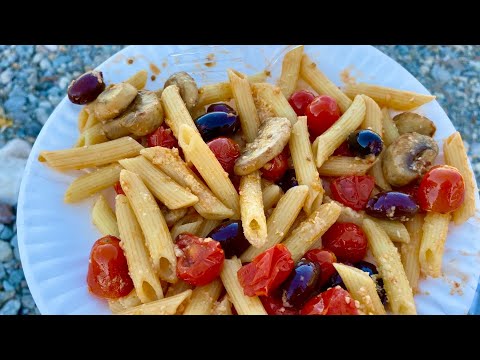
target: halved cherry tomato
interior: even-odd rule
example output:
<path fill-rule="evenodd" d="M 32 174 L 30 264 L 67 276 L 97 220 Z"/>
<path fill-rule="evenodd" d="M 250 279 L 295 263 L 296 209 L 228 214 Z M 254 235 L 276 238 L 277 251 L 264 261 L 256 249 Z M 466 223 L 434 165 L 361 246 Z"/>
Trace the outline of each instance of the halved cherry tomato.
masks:
<path fill-rule="evenodd" d="M 272 295 L 266 296 L 261 296 L 259 297 L 268 315 L 298 315 L 298 311 L 294 308 L 285 307 L 282 300 L 280 291 L 273 291 Z"/>
<path fill-rule="evenodd" d="M 291 106 L 294 110 L 296 112 L 297 116 L 304 116 L 306 111 L 306 109 L 311 102 L 315 99 L 315 95 L 311 92 L 307 90 L 300 90 L 291 95 L 291 96 L 288 101 Z"/>
<path fill-rule="evenodd" d="M 261 169 L 261 173 L 263 178 L 270 181 L 275 182 L 282 178 L 288 168 L 288 158 L 285 152 L 282 152 L 270 161 L 265 164 Z"/>
<path fill-rule="evenodd" d="M 465 195 L 465 186 L 463 177 L 459 171 L 453 167 L 444 165 L 434 167 L 427 172 L 421 180 L 418 192 L 418 202 L 421 208 L 426 211 L 431 211 L 445 214 L 456 210 L 462 205 Z"/>
<path fill-rule="evenodd" d="M 354 155 L 351 151 L 348 145 L 348 143 L 349 142 L 345 141 L 336 149 L 332 155 L 335 156 L 346 156 L 353 157 Z"/>
<path fill-rule="evenodd" d="M 124 191 L 123 190 L 119 181 L 117 181 L 114 185 L 114 189 L 117 195 L 125 195 Z"/>
<path fill-rule="evenodd" d="M 228 174 L 232 175 L 236 159 L 240 156 L 240 148 L 238 144 L 233 140 L 229 138 L 225 137 L 219 137 L 207 143 L 210 149 L 214 154 L 224 169 Z"/>
<path fill-rule="evenodd" d="M 335 267 L 334 269 L 333 263 L 337 262 L 337 259 L 334 253 L 331 251 L 323 249 L 313 249 L 305 253 L 304 257 L 308 260 L 313 262 L 317 262 L 320 266 L 320 277 L 318 283 L 318 287 L 323 287 L 336 272 Z"/>
<path fill-rule="evenodd" d="M 333 199 L 357 211 L 364 209 L 375 185 L 375 181 L 373 177 L 368 175 L 364 175 L 358 176 L 355 175 L 351 176 L 346 176 L 338 178 L 332 181 L 330 187 Z"/>
<path fill-rule="evenodd" d="M 176 245 L 182 254 L 177 257 L 177 276 L 181 279 L 190 284 L 196 286 L 202 286 L 209 283 L 219 276 L 225 259 L 224 252 L 219 242 L 208 238 L 201 238 L 191 234 L 185 233 L 177 236 L 176 241 Z"/>
<path fill-rule="evenodd" d="M 300 311 L 300 315 L 358 315 L 359 313 L 355 305 L 355 302 L 350 293 L 339 286 L 337 286 L 319 294 L 308 301 Z"/>
<path fill-rule="evenodd" d="M 355 224 L 351 223 L 335 223 L 328 229 L 322 237 L 322 244 L 324 248 L 330 250 L 335 254 L 339 261 L 355 263 L 361 260 L 365 257 L 367 250 L 367 240 L 366 236 L 361 228 Z"/>
<path fill-rule="evenodd" d="M 147 145 L 149 147 L 153 147 L 158 146 L 165 147 L 171 149 L 174 147 L 179 148 L 178 141 L 174 136 L 172 131 L 167 125 L 162 125 L 149 135 L 146 135 Z"/>
<path fill-rule="evenodd" d="M 93 294 L 103 298 L 114 299 L 128 295 L 134 288 L 133 282 L 130 277 L 126 258 L 120 244 L 120 239 L 114 236 L 108 235 L 97 240 L 94 244 L 91 250 L 87 278 L 88 290 Z"/>
<path fill-rule="evenodd" d="M 322 134 L 327 130 L 340 118 L 341 114 L 340 109 L 335 99 L 326 95 L 321 95 L 314 99 L 307 107 L 305 114 L 307 117 L 308 128 L 311 135 L 315 138 Z"/>
<path fill-rule="evenodd" d="M 278 288 L 281 283 L 285 281 L 294 267 L 294 263 L 291 257 L 289 250 L 282 244 L 277 244 L 254 258 L 252 262 L 241 267 L 237 274 L 240 283 L 244 290 L 244 294 L 248 296 L 258 296 L 262 295 L 266 296 L 270 295 L 272 291 Z"/>

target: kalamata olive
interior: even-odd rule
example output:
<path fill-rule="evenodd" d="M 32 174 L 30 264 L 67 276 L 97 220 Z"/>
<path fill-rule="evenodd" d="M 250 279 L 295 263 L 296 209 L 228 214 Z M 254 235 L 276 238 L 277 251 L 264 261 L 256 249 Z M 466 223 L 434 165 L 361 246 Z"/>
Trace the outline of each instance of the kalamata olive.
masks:
<path fill-rule="evenodd" d="M 234 114 L 222 112 L 211 112 L 201 116 L 195 120 L 196 125 L 202 137 L 206 142 L 211 140 L 217 137 L 224 136 L 230 136 L 234 134 L 240 127 L 238 116 Z"/>
<path fill-rule="evenodd" d="M 409 220 L 415 216 L 419 209 L 419 205 L 415 201 L 413 197 L 407 194 L 393 191 L 379 193 L 370 199 L 367 203 L 365 211 L 368 215 L 378 218 L 384 219 L 405 221 Z"/>
<path fill-rule="evenodd" d="M 304 304 L 316 291 L 318 281 L 320 277 L 320 272 L 321 272 L 319 264 L 302 258 L 297 264 L 295 268 L 284 283 L 283 289 L 282 299 L 285 307 L 292 307 L 301 308 Z"/>
<path fill-rule="evenodd" d="M 373 264 L 369 262 L 365 261 L 360 261 L 355 264 L 355 267 L 365 272 L 367 272 L 374 281 L 376 285 L 377 292 L 383 304 L 385 305 L 387 300 L 386 294 L 383 283 L 383 279 L 379 277 L 377 267 Z"/>
<path fill-rule="evenodd" d="M 298 182 L 296 178 L 296 174 L 294 169 L 288 169 L 283 176 L 278 182 L 277 180 L 277 185 L 281 187 L 284 192 L 286 192 L 291 188 L 295 186 L 298 186 Z"/>
<path fill-rule="evenodd" d="M 95 100 L 99 95 L 105 88 L 105 84 L 103 80 L 103 76 L 102 72 L 94 71 L 90 71 L 83 74 L 71 83 L 68 88 L 67 92 L 69 100 L 73 103 L 81 105 L 89 103 Z"/>
<path fill-rule="evenodd" d="M 355 267 L 365 272 L 369 273 L 370 276 L 377 274 L 378 274 L 378 272 L 377 267 L 373 264 L 369 262 L 365 261 L 360 261 L 354 264 Z"/>
<path fill-rule="evenodd" d="M 346 290 L 346 287 L 341 277 L 338 273 L 333 274 L 331 277 L 327 283 L 328 284 L 324 286 L 322 291 L 325 290 L 327 290 L 329 288 L 333 288 L 337 286 L 339 286 Z"/>
<path fill-rule="evenodd" d="M 250 245 L 250 244 L 244 235 L 242 226 L 241 221 L 230 221 L 220 225 L 212 231 L 208 236 L 209 237 L 219 242 L 223 250 L 224 250 L 225 258 L 229 259 L 234 256 L 240 256 Z"/>
<path fill-rule="evenodd" d="M 229 114 L 237 115 L 236 111 L 233 108 L 226 104 L 222 103 L 217 103 L 209 105 L 206 111 L 207 113 L 216 112 L 223 112 Z"/>
<path fill-rule="evenodd" d="M 361 157 L 365 157 L 372 154 L 377 157 L 381 152 L 383 148 L 383 142 L 381 136 L 375 132 L 367 129 L 365 130 L 358 130 L 350 134 L 347 140 L 349 149 L 355 156 Z"/>
<path fill-rule="evenodd" d="M 376 284 L 376 286 L 377 294 L 378 294 L 383 305 L 385 305 L 387 302 L 388 301 L 386 292 L 384 287 L 384 283 L 382 278 L 377 278 L 378 275 L 371 276 L 374 280 Z"/>

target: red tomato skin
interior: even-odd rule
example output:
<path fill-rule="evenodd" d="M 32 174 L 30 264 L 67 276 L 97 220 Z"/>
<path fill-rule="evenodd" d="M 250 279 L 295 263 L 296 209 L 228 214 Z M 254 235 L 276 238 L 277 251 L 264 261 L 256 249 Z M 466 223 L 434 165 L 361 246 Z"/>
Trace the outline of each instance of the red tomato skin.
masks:
<path fill-rule="evenodd" d="M 88 288 L 91 293 L 102 298 L 111 299 L 116 299 L 128 295 L 134 288 L 133 282 L 129 274 L 127 261 L 123 251 L 120 245 L 120 240 L 114 236 L 108 235 L 97 240 L 92 247 L 90 255 L 87 277 Z"/>
<path fill-rule="evenodd" d="M 367 250 L 367 240 L 366 236 L 361 228 L 355 224 L 351 223 L 334 223 L 322 237 L 322 244 L 324 248 L 332 251 L 340 262 L 348 262 L 355 263 L 361 260 L 365 257 Z"/>
<path fill-rule="evenodd" d="M 118 180 L 114 185 L 114 189 L 117 195 L 125 195 L 125 194 L 122 187 L 121 186 L 120 182 Z"/>
<path fill-rule="evenodd" d="M 284 306 L 281 296 L 281 293 L 277 291 L 273 291 L 272 295 L 266 296 L 261 296 L 259 297 L 268 315 L 298 315 L 298 311 L 294 308 L 289 308 Z"/>
<path fill-rule="evenodd" d="M 445 165 L 440 165 L 432 168 L 425 174 L 420 183 L 418 191 L 418 202 L 422 210 L 435 212 L 445 214 L 457 210 L 463 203 L 465 195 L 465 186 L 463 177 L 459 171 L 453 167 Z"/>
<path fill-rule="evenodd" d="M 358 176 L 354 175 L 352 176 L 346 176 L 337 178 L 331 182 L 330 187 L 333 199 L 355 210 L 364 210 L 375 184 L 375 180 L 372 176 L 366 175 L 362 175 Z"/>
<path fill-rule="evenodd" d="M 354 300 L 348 292 L 339 286 L 329 289 L 310 299 L 300 311 L 300 315 L 359 315 L 358 309 L 356 308 Z"/>
<path fill-rule="evenodd" d="M 261 173 L 263 178 L 272 182 L 275 182 L 281 179 L 287 170 L 288 168 L 288 156 L 283 151 L 273 159 L 265 164 L 261 169 Z"/>
<path fill-rule="evenodd" d="M 214 154 L 219 162 L 222 166 L 225 172 L 226 172 L 230 175 L 233 175 L 235 162 L 240 155 L 240 146 L 233 140 L 229 138 L 225 137 L 219 137 L 214 139 L 207 143 L 210 149 Z"/>
<path fill-rule="evenodd" d="M 348 142 L 346 141 L 345 141 L 336 149 L 332 155 L 335 156 L 344 156 L 353 157 L 354 155 L 348 146 Z"/>
<path fill-rule="evenodd" d="M 318 287 L 323 287 L 333 275 L 337 272 L 332 264 L 338 261 L 334 253 L 331 251 L 323 249 L 313 249 L 305 253 L 304 257 L 308 260 L 313 262 L 317 262 L 320 266 L 320 278 L 318 282 Z"/>
<path fill-rule="evenodd" d="M 244 290 L 244 294 L 248 296 L 268 296 L 285 281 L 294 267 L 294 263 L 291 257 L 289 250 L 282 244 L 278 244 L 273 247 L 260 254 L 253 259 L 251 263 L 242 266 L 237 273 L 238 279 Z"/>
<path fill-rule="evenodd" d="M 311 102 L 307 107 L 305 114 L 307 117 L 308 128 L 311 135 L 315 138 L 322 134 L 326 131 L 340 118 L 341 114 L 340 109 L 336 101 L 332 97 L 325 95 L 320 95 Z"/>
<path fill-rule="evenodd" d="M 289 99 L 289 103 L 298 116 L 305 116 L 305 113 L 308 106 L 315 98 L 315 95 L 311 92 L 307 90 L 301 90 L 292 94 Z"/>
<path fill-rule="evenodd" d="M 167 125 L 162 125 L 149 135 L 146 135 L 147 145 L 148 147 L 152 147 L 159 146 L 171 149 L 174 147 L 179 148 L 178 141 L 174 136 L 172 131 Z"/>
<path fill-rule="evenodd" d="M 218 277 L 222 269 L 225 257 L 224 252 L 219 242 L 209 238 L 201 238 L 191 234 L 185 233 L 177 236 L 176 241 L 176 246 L 181 250 L 182 255 L 177 257 L 177 277 L 194 286 L 202 286 L 209 283 Z"/>

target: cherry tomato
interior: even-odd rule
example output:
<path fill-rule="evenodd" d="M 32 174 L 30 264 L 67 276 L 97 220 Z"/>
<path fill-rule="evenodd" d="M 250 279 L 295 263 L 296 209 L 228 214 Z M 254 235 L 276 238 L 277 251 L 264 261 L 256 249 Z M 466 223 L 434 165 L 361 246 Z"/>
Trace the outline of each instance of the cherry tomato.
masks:
<path fill-rule="evenodd" d="M 456 210 L 462 205 L 465 195 L 465 186 L 463 177 L 459 171 L 453 167 L 444 165 L 434 167 L 427 172 L 421 180 L 418 192 L 418 202 L 421 208 L 426 211 L 431 211 L 445 214 Z"/>
<path fill-rule="evenodd" d="M 305 253 L 304 257 L 308 260 L 318 263 L 320 266 L 320 277 L 318 283 L 318 287 L 323 287 L 336 272 L 335 267 L 334 269 L 333 263 L 337 262 L 337 259 L 334 253 L 331 251 L 323 249 L 313 249 Z"/>
<path fill-rule="evenodd" d="M 337 286 L 319 294 L 308 301 L 300 311 L 300 315 L 358 315 L 359 313 L 354 301 L 349 292 Z"/>
<path fill-rule="evenodd" d="M 185 233 L 177 236 L 176 241 L 176 246 L 180 249 L 182 254 L 177 257 L 177 276 L 189 284 L 196 286 L 202 286 L 209 283 L 219 276 L 225 259 L 224 252 L 221 247 L 220 243 L 209 238 L 201 238 L 191 234 Z"/>
<path fill-rule="evenodd" d="M 129 275 L 127 260 L 120 245 L 120 239 L 114 236 L 108 235 L 97 240 L 94 244 L 91 250 L 87 278 L 87 282 L 89 290 L 93 294 L 103 298 L 114 299 L 128 295 L 134 288 L 133 282 Z"/>
<path fill-rule="evenodd" d="M 270 295 L 272 291 L 278 288 L 281 283 L 285 281 L 294 267 L 294 263 L 291 257 L 289 250 L 282 244 L 278 244 L 254 258 L 252 262 L 242 267 L 237 273 L 238 279 L 244 290 L 244 294 L 248 296 Z"/>
<path fill-rule="evenodd" d="M 233 175 L 233 171 L 236 159 L 240 156 L 240 148 L 238 144 L 233 140 L 229 138 L 225 137 L 219 137 L 207 143 L 210 149 L 215 155 L 217 159 L 228 174 Z"/>
<path fill-rule="evenodd" d="M 355 263 L 361 260 L 365 257 L 367 250 L 367 239 L 362 229 L 354 223 L 334 223 L 322 237 L 322 244 L 324 248 L 332 251 L 340 262 L 349 261 L 347 262 Z"/>
<path fill-rule="evenodd" d="M 262 177 L 267 180 L 274 182 L 280 180 L 288 169 L 288 158 L 284 151 L 270 161 L 265 164 L 261 169 Z"/>
<path fill-rule="evenodd" d="M 114 189 L 117 195 L 125 195 L 124 191 L 123 190 L 119 181 L 117 181 L 114 185 Z"/>
<path fill-rule="evenodd" d="M 280 291 L 273 291 L 272 295 L 266 296 L 261 296 L 259 297 L 266 311 L 270 315 L 298 315 L 298 310 L 293 308 L 285 307 L 282 300 Z"/>
<path fill-rule="evenodd" d="M 174 147 L 179 148 L 178 141 L 174 136 L 172 131 L 167 125 L 162 125 L 152 133 L 146 136 L 147 142 L 147 146 L 150 147 L 160 146 L 165 147 L 171 149 Z"/>
<path fill-rule="evenodd" d="M 304 116 L 307 108 L 310 103 L 315 99 L 315 95 L 311 92 L 307 90 L 300 90 L 291 95 L 291 96 L 288 101 L 291 106 L 294 110 L 296 112 L 297 116 Z"/>
<path fill-rule="evenodd" d="M 316 138 L 330 128 L 341 116 L 340 109 L 335 101 L 332 97 L 325 95 L 321 95 L 314 99 L 307 107 L 305 114 L 307 117 L 308 128 L 311 135 Z"/>
<path fill-rule="evenodd" d="M 364 209 L 375 185 L 375 181 L 373 177 L 368 175 L 364 175 L 358 176 L 355 175 L 351 176 L 346 176 L 338 178 L 332 181 L 330 187 L 333 199 L 357 211 Z"/>
<path fill-rule="evenodd" d="M 335 156 L 346 156 L 353 157 L 354 155 L 351 151 L 350 149 L 347 141 L 345 141 L 336 149 L 332 155 Z"/>

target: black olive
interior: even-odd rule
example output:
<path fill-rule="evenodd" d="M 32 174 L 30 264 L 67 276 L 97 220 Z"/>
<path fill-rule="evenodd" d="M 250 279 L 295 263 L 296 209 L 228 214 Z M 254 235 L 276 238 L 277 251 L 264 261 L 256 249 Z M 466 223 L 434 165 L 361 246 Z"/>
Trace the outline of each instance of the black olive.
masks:
<path fill-rule="evenodd" d="M 370 130 L 357 130 L 349 135 L 348 140 L 348 146 L 351 152 L 356 156 L 363 158 L 370 155 L 378 156 L 381 152 L 383 148 L 383 142 L 381 136 L 375 132 Z"/>

